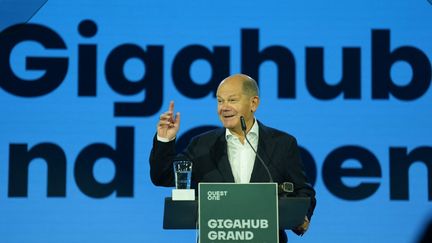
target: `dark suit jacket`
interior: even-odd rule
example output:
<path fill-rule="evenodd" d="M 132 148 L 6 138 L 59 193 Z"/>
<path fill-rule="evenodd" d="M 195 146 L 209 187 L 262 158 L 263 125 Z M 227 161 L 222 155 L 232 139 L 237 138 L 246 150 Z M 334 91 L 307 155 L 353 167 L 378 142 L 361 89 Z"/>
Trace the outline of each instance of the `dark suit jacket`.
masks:
<path fill-rule="evenodd" d="M 228 158 L 227 149 L 227 145 L 225 137 L 226 128 L 221 128 L 199 135 L 193 139 L 185 150 L 180 154 L 176 156 L 175 149 L 175 141 L 164 143 L 157 140 L 155 136 L 150 157 L 150 171 L 152 182 L 158 186 L 174 186 L 174 175 L 172 163 L 175 159 L 186 158 L 193 162 L 192 183 L 192 188 L 197 188 L 198 182 L 234 182 L 234 179 Z M 311 197 L 311 205 L 308 212 L 308 218 L 311 219 L 316 202 L 315 197 L 315 191 L 308 182 L 304 171 L 304 167 L 300 157 L 298 146 L 295 138 L 287 133 L 265 126 L 259 122 L 259 135 L 258 148 L 257 152 L 267 165 L 274 181 L 279 184 L 285 182 L 292 182 L 294 185 L 294 196 Z M 269 178 L 265 169 L 256 157 L 250 182 L 268 182 Z"/>

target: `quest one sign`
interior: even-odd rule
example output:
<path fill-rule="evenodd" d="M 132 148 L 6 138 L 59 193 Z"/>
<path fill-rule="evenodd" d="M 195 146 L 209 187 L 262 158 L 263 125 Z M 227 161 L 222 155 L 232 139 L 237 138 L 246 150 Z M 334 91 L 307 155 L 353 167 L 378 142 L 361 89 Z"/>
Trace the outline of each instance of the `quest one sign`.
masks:
<path fill-rule="evenodd" d="M 231 242 L 278 242 L 278 231 L 279 227 L 278 223 L 277 196 L 277 183 L 256 183 L 246 184 L 224 183 L 199 183 L 199 225 L 200 243 Z"/>

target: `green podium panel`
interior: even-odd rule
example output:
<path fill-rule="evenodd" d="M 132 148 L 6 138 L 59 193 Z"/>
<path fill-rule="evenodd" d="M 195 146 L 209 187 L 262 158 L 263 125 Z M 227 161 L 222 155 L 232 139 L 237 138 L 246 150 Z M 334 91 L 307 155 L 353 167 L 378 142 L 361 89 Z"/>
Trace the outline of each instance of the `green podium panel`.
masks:
<path fill-rule="evenodd" d="M 278 212 L 277 183 L 251 183 L 247 184 L 225 183 L 199 183 L 199 225 L 200 243 L 234 242 L 265 243 L 274 243 L 278 242 Z"/>

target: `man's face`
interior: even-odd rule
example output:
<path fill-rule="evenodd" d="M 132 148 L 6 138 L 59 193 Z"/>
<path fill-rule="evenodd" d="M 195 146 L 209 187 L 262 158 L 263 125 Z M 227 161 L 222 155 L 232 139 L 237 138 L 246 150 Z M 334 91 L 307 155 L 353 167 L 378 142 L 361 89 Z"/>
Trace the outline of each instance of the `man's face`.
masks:
<path fill-rule="evenodd" d="M 242 86 L 242 82 L 237 80 L 225 80 L 219 87 L 217 91 L 218 113 L 220 119 L 224 127 L 229 129 L 234 132 L 241 133 L 241 128 L 240 117 L 243 116 L 249 129 L 253 122 L 254 116 L 252 111 L 255 111 L 257 105 L 256 101 L 259 97 L 250 97 L 243 92 Z"/>

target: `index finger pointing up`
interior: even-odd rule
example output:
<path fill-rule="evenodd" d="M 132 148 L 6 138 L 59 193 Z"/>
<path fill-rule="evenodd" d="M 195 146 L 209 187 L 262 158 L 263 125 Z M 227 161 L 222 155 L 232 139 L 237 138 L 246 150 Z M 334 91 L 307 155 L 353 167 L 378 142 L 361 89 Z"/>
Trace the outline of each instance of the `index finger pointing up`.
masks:
<path fill-rule="evenodd" d="M 172 113 L 173 113 L 174 109 L 174 101 L 170 101 L 169 108 L 169 110 L 168 111 Z"/>

